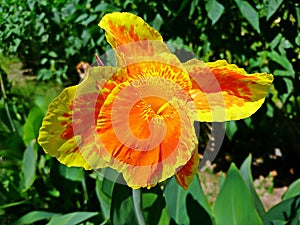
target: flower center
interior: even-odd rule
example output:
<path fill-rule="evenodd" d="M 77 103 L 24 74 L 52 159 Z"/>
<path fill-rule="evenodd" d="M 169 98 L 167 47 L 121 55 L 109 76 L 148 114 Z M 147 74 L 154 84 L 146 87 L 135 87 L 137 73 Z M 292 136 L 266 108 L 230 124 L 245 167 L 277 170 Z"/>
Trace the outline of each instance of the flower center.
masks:
<path fill-rule="evenodd" d="M 148 106 L 151 107 L 156 114 L 159 114 L 164 110 L 168 103 L 169 102 L 164 99 L 160 97 L 156 96 L 148 96 L 143 98 L 146 103 L 147 101 Z"/>

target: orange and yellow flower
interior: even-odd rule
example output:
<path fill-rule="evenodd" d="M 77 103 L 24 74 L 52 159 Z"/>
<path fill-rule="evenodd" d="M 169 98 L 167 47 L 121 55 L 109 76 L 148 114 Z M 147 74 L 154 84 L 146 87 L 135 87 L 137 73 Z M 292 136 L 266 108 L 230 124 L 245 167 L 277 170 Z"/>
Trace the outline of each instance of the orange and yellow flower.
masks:
<path fill-rule="evenodd" d="M 116 66 L 101 66 L 90 68 L 86 78 L 78 85 L 66 88 L 49 106 L 48 112 L 43 121 L 38 140 L 45 152 L 55 157 L 62 163 L 68 166 L 75 166 L 91 169 L 110 167 L 122 173 L 127 184 L 132 188 L 151 187 L 175 174 L 180 186 L 187 188 L 198 168 L 199 160 L 197 149 L 197 138 L 193 126 L 194 120 L 211 122 L 243 119 L 253 114 L 262 104 L 273 79 L 272 75 L 261 73 L 249 74 L 235 65 L 229 64 L 224 60 L 208 63 L 193 59 L 182 64 L 177 57 L 169 51 L 160 34 L 141 19 L 133 14 L 117 12 L 105 15 L 98 25 L 105 30 L 107 40 L 114 50 L 116 58 Z"/>

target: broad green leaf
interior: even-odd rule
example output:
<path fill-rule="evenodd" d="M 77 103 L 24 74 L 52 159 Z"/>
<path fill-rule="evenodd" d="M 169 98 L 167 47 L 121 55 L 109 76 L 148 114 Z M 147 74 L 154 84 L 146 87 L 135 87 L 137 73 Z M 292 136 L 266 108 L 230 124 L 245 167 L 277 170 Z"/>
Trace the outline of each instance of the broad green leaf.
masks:
<path fill-rule="evenodd" d="M 35 222 L 42 220 L 49 220 L 51 217 L 60 215 L 62 214 L 49 212 L 43 211 L 33 211 L 28 213 L 12 223 L 9 225 L 18 225 L 33 224 Z"/>
<path fill-rule="evenodd" d="M 98 212 L 72 212 L 74 213 L 70 213 L 62 215 L 53 216 L 47 224 L 48 225 L 75 225 L 83 222 L 88 219 L 93 217 L 99 214 Z"/>
<path fill-rule="evenodd" d="M 33 183 L 35 179 L 36 163 L 37 159 L 37 155 L 35 147 L 36 145 L 36 141 L 34 140 L 32 140 L 29 144 L 27 148 L 24 152 L 23 157 L 21 169 L 21 176 L 20 183 L 20 187 L 22 191 L 26 191 Z"/>
<path fill-rule="evenodd" d="M 59 167 L 59 171 L 60 175 L 64 177 L 66 179 L 73 181 L 81 182 L 83 178 L 84 174 L 84 172 L 82 168 L 74 167 L 68 167 L 64 165 L 60 164 Z"/>
<path fill-rule="evenodd" d="M 267 10 L 267 21 L 269 20 L 271 16 L 275 13 L 283 1 L 284 0 L 269 0 Z"/>
<path fill-rule="evenodd" d="M 217 22 L 223 13 L 224 11 L 224 6 L 221 4 L 216 0 L 210 0 L 206 3 L 205 8 L 208 14 L 208 16 L 211 20 L 213 25 Z"/>
<path fill-rule="evenodd" d="M 272 221 L 287 221 L 289 222 L 285 224 L 294 225 L 298 225 L 300 212 L 300 196 L 296 196 L 296 197 L 286 199 L 273 207 L 263 216 L 264 225 L 273 225 Z"/>
<path fill-rule="evenodd" d="M 246 159 L 241 166 L 240 171 L 246 182 L 246 184 L 251 194 L 255 204 L 255 206 L 258 212 L 261 217 L 265 214 L 265 210 L 262 203 L 259 198 L 255 190 L 254 184 L 253 183 L 253 179 L 251 171 L 251 169 L 252 155 L 250 154 Z"/>
<path fill-rule="evenodd" d="M 259 15 L 257 11 L 246 1 L 242 0 L 235 0 L 236 3 L 240 11 L 244 18 L 246 18 L 248 21 L 257 32 L 260 33 L 259 22 Z"/>
<path fill-rule="evenodd" d="M 110 214 L 111 200 L 114 186 L 115 182 L 111 181 L 112 180 L 107 179 L 103 176 L 98 174 L 96 181 L 96 186 L 95 188 L 98 200 L 100 205 L 101 211 L 103 215 L 105 220 L 107 220 L 110 218 Z"/>
<path fill-rule="evenodd" d="M 41 125 L 43 117 L 44 117 L 44 113 L 38 106 L 34 106 L 30 111 L 28 117 L 26 121 L 23 129 L 24 129 L 23 139 L 26 146 L 28 146 L 28 145 L 32 139 L 34 139 L 38 137 L 39 129 Z"/>
<path fill-rule="evenodd" d="M 213 220 L 211 210 L 208 202 L 206 197 L 203 192 L 198 176 L 195 177 L 188 190 L 184 190 L 181 186 L 178 185 L 174 177 L 170 179 L 165 188 L 164 193 L 166 200 L 168 211 L 169 216 L 178 224 L 197 224 L 200 220 L 204 224 L 216 224 Z"/>
<path fill-rule="evenodd" d="M 215 215 L 217 225 L 236 225 L 245 224 L 258 225 L 262 225 L 262 222 L 257 212 L 250 192 L 248 189 L 244 179 L 234 164 L 232 164 L 228 172 L 227 176 L 213 207 Z"/>
<path fill-rule="evenodd" d="M 288 187 L 288 189 L 283 196 L 283 198 L 281 199 L 285 200 L 290 198 L 295 197 L 299 195 L 300 195 L 300 179 L 299 179 L 295 181 Z"/>
<path fill-rule="evenodd" d="M 226 122 L 225 130 L 226 134 L 226 135 L 230 141 L 231 140 L 232 140 L 234 136 L 237 131 L 238 130 L 237 125 L 235 121 L 230 121 Z"/>

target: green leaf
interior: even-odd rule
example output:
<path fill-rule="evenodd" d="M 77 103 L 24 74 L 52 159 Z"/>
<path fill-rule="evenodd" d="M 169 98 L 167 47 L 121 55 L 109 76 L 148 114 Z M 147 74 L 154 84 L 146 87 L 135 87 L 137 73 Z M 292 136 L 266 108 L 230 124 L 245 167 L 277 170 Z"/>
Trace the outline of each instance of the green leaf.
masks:
<path fill-rule="evenodd" d="M 295 181 L 288 187 L 288 189 L 283 196 L 282 200 L 287 200 L 287 199 L 295 197 L 299 195 L 300 195 L 300 179 L 299 179 Z"/>
<path fill-rule="evenodd" d="M 284 0 L 269 0 L 267 10 L 267 21 L 269 20 L 271 16 L 275 13 L 283 1 Z"/>
<path fill-rule="evenodd" d="M 225 133 L 226 131 L 226 135 L 230 141 L 231 140 L 232 140 L 234 136 L 238 129 L 237 125 L 235 121 L 228 121 L 227 123 L 226 121 Z"/>
<path fill-rule="evenodd" d="M 292 65 L 286 57 L 287 56 L 283 56 L 276 52 L 277 51 L 271 51 L 273 52 L 268 52 L 267 55 L 270 59 L 277 63 L 287 70 L 289 70 L 293 69 Z"/>
<path fill-rule="evenodd" d="M 213 25 L 217 22 L 223 13 L 224 12 L 224 8 L 222 4 L 215 0 L 210 0 L 206 3 L 205 8 L 208 14 L 208 16 L 211 20 Z"/>
<path fill-rule="evenodd" d="M 178 224 L 196 224 L 200 221 L 204 224 L 208 225 L 211 224 L 215 224 L 209 204 L 200 184 L 198 176 L 195 177 L 188 190 L 184 190 L 181 186 L 178 185 L 174 177 L 170 179 L 165 188 L 164 192 L 166 200 L 168 211 L 169 216 Z"/>
<path fill-rule="evenodd" d="M 152 27 L 155 29 L 159 31 L 161 26 L 163 23 L 163 19 L 159 13 L 157 14 L 156 15 L 153 21 L 152 22 Z"/>
<path fill-rule="evenodd" d="M 244 18 L 246 18 L 248 21 L 257 32 L 260 33 L 259 22 L 259 15 L 257 11 L 246 1 L 242 0 L 235 0 L 236 3 L 240 11 Z"/>
<path fill-rule="evenodd" d="M 42 220 L 47 220 L 54 216 L 57 216 L 62 214 L 49 212 L 43 211 L 32 211 L 23 216 L 16 221 L 10 224 L 11 225 L 18 225 L 33 224 L 35 222 Z"/>
<path fill-rule="evenodd" d="M 68 167 L 62 164 L 59 164 L 59 173 L 66 179 L 73 181 L 81 182 L 83 178 L 84 174 L 83 168 L 73 167 Z"/>
<path fill-rule="evenodd" d="M 257 194 L 254 186 L 253 179 L 251 171 L 251 166 L 252 158 L 251 153 L 246 159 L 241 166 L 240 171 L 246 182 L 246 184 L 252 196 L 253 201 L 254 199 L 255 206 L 258 212 L 261 217 L 265 214 L 265 210 L 262 203 L 259 198 Z"/>
<path fill-rule="evenodd" d="M 34 106 L 30 111 L 27 119 L 24 125 L 23 130 L 24 128 L 23 140 L 26 146 L 28 146 L 30 142 L 34 139 L 38 137 L 39 131 L 44 115 L 43 111 L 38 106 Z"/>
<path fill-rule="evenodd" d="M 245 182 L 242 176 L 234 164 L 232 164 L 228 172 L 226 179 L 214 204 L 214 211 L 216 220 L 216 224 L 221 225 L 238 225 L 242 224 L 261 225 L 262 222 L 255 208 L 254 202 Z"/>
<path fill-rule="evenodd" d="M 110 4 L 103 2 L 102 2 L 96 6 L 93 11 L 94 12 L 116 12 L 120 11 L 120 9 Z"/>
<path fill-rule="evenodd" d="M 289 198 L 276 205 L 269 210 L 263 217 L 264 225 L 273 225 L 272 221 L 287 221 L 289 222 L 285 224 L 296 225 L 298 225 L 298 217 L 300 214 L 300 196 L 295 196 L 297 197 Z"/>
<path fill-rule="evenodd" d="M 78 224 L 82 222 L 99 214 L 98 212 L 72 212 L 74 213 L 70 213 L 62 215 L 53 216 L 47 224 L 48 225 L 73 225 Z"/>
<path fill-rule="evenodd" d="M 20 187 L 22 191 L 26 191 L 33 183 L 35 179 L 36 163 L 37 159 L 37 155 L 35 147 L 36 147 L 36 141 L 34 140 L 32 140 L 29 144 L 27 148 L 24 152 L 23 157 L 21 169 L 21 176 L 20 183 Z"/>
<path fill-rule="evenodd" d="M 111 200 L 114 186 L 115 182 L 105 178 L 105 177 L 101 175 L 97 175 L 96 183 L 96 187 L 95 188 L 97 197 L 100 205 L 101 211 L 103 215 L 105 220 L 108 220 L 110 217 L 110 212 Z"/>

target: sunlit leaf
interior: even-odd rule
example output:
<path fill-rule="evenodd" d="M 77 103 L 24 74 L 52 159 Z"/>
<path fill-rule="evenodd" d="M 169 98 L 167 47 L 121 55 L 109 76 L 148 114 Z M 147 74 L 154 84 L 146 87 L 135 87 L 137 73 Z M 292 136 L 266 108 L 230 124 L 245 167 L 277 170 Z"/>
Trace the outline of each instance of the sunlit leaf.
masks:
<path fill-rule="evenodd" d="M 216 224 L 221 225 L 236 225 L 245 224 L 262 225 L 262 222 L 257 212 L 250 192 L 248 189 L 244 179 L 234 164 L 232 164 L 228 172 L 227 176 L 218 196 L 214 204 L 214 211 L 216 220 Z"/>

